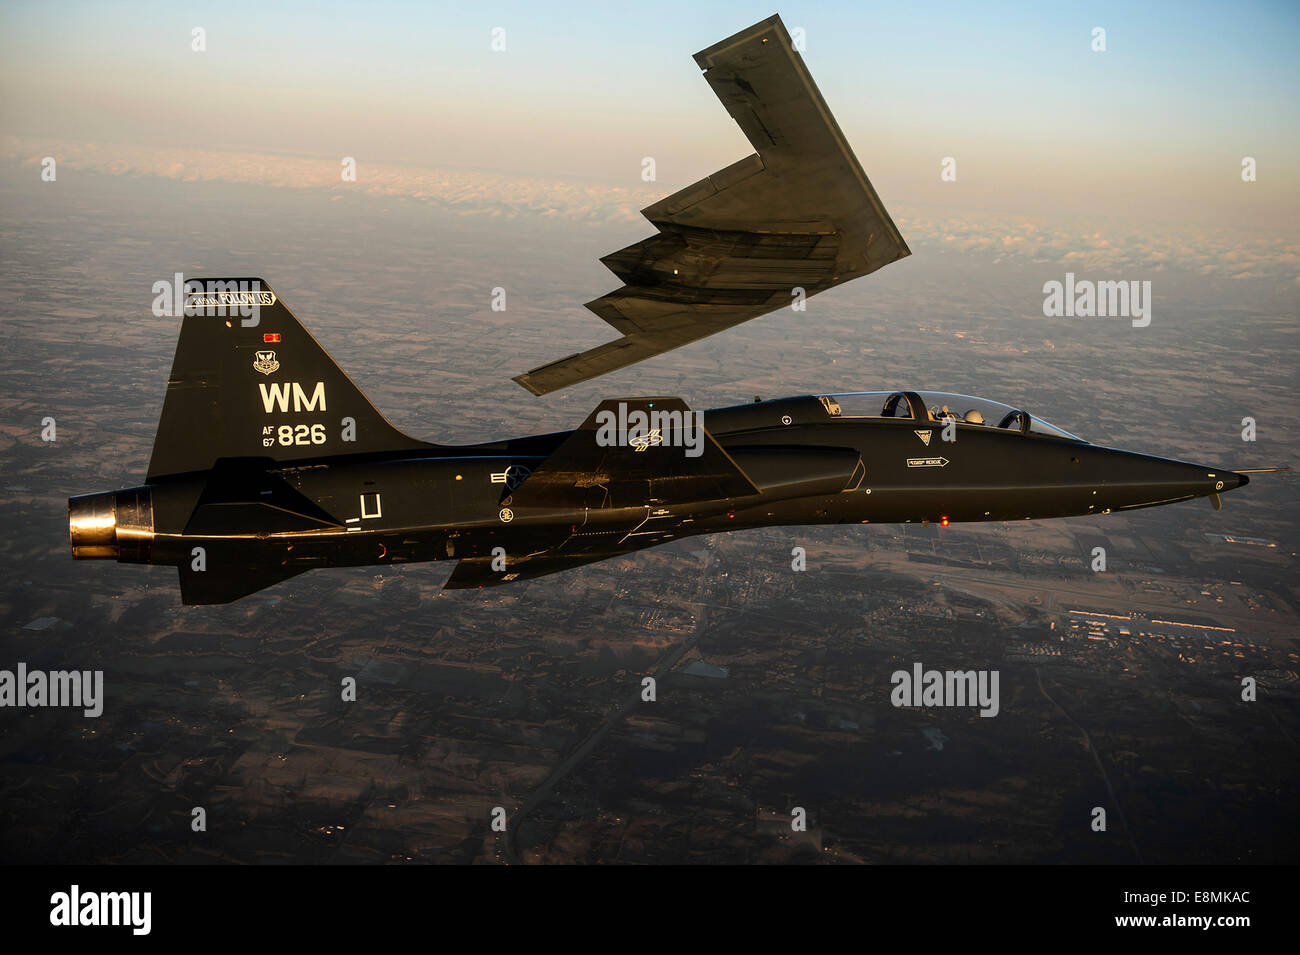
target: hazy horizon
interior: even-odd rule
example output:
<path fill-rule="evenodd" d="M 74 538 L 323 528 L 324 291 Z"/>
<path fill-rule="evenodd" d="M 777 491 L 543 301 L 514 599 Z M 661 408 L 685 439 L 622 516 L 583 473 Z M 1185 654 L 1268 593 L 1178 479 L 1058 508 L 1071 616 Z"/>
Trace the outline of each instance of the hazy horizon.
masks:
<path fill-rule="evenodd" d="M 141 172 L 140 151 L 169 152 L 168 166 L 148 174 L 185 175 L 178 167 L 207 168 L 206 175 L 279 183 L 302 173 L 255 162 L 222 171 L 231 154 L 315 158 L 337 185 L 340 157 L 355 157 L 360 189 L 375 171 L 405 164 L 518 178 L 623 184 L 632 194 L 661 194 L 706 176 L 753 151 L 701 77 L 691 54 L 775 12 L 770 3 L 658 4 L 654 16 L 635 18 L 602 4 L 488 5 L 468 11 L 451 4 L 294 4 L 276 7 L 237 2 L 176 8 L 155 2 L 118 6 L 7 7 L 1 12 L 0 133 L 17 138 L 3 153 L 11 161 L 96 149 L 103 160 Z M 877 189 L 888 203 L 930 204 L 959 213 L 995 211 L 1039 217 L 1120 216 L 1161 224 L 1293 229 L 1300 198 L 1300 68 L 1293 56 L 1300 12 L 1287 3 L 1149 5 L 1069 3 L 1028 10 L 1009 4 L 922 3 L 891 7 L 840 2 L 780 6 L 787 28 L 803 31 L 804 59 Z M 641 181 L 641 161 L 655 158 L 658 183 Z M 1257 181 L 1241 181 L 1243 157 L 1257 161 Z M 943 158 L 956 159 L 957 180 L 940 181 Z M 1094 27 L 1106 29 L 1106 51 L 1092 51 Z M 204 29 L 204 53 L 192 50 L 194 28 Z M 493 29 L 505 30 L 503 51 L 491 49 Z"/>

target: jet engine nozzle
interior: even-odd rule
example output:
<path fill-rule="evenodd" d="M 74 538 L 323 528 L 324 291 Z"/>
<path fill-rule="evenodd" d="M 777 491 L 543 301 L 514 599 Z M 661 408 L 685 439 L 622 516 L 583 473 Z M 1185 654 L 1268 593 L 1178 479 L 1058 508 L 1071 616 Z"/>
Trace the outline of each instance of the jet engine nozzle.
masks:
<path fill-rule="evenodd" d="M 119 552 L 116 539 L 116 521 L 115 494 L 111 492 L 72 497 L 68 500 L 69 516 L 69 535 L 74 559 L 117 559 Z"/>
<path fill-rule="evenodd" d="M 146 486 L 119 491 L 78 496 L 68 499 L 69 536 L 73 559 L 111 559 L 130 562 L 147 562 L 153 538 L 152 490 Z"/>

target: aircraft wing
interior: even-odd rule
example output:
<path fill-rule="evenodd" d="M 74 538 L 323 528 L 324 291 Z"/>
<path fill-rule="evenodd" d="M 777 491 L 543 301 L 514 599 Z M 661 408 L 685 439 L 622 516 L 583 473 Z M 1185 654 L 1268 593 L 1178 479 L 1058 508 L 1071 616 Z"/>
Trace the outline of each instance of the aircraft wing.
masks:
<path fill-rule="evenodd" d="M 620 339 L 533 369 L 513 379 L 538 396 L 627 366 L 792 304 L 796 287 L 808 296 L 869 273 L 911 253 L 871 185 L 815 85 L 779 16 L 773 16 L 695 55 L 711 87 L 758 152 L 642 210 L 659 233 L 600 260 L 626 284 L 586 305 L 623 335 Z"/>
<path fill-rule="evenodd" d="M 703 426 L 680 397 L 612 399 L 603 400 L 585 421 L 547 458 L 526 479 L 511 496 L 512 508 L 606 509 L 652 507 L 691 502 L 715 502 L 752 497 L 760 491 Z M 628 417 L 641 414 L 646 424 L 640 429 Z"/>
<path fill-rule="evenodd" d="M 494 558 L 486 557 L 461 558 L 450 577 L 444 585 L 444 589 L 472 589 L 490 587 L 554 574 L 626 554 L 662 541 L 650 541 L 631 547 L 573 554 L 547 555 L 515 559 L 508 562 L 504 570 L 497 571 L 493 566 Z"/>
<path fill-rule="evenodd" d="M 675 521 L 661 529 L 671 505 L 689 503 L 718 512 L 760 494 L 752 480 L 708 432 L 682 399 L 673 397 L 606 399 L 514 490 L 500 501 L 521 518 L 542 511 L 582 512 L 570 536 L 555 545 L 533 553 L 509 555 L 503 567 L 488 556 L 463 557 L 444 587 L 453 589 L 484 587 L 548 575 L 673 540 L 677 535 Z M 774 480 L 772 463 L 765 459 L 754 462 L 767 479 Z M 624 513 L 620 521 L 588 520 L 617 510 Z M 842 475 L 836 490 L 845 483 Z"/>

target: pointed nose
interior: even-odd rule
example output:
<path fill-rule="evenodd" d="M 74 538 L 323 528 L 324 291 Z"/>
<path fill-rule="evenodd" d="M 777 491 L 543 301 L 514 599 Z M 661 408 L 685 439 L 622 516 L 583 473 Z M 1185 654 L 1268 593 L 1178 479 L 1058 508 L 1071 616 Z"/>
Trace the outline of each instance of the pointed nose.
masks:
<path fill-rule="evenodd" d="M 1248 483 L 1248 477 L 1234 472 L 1201 465 L 1169 460 L 1165 463 L 1168 469 L 1164 472 L 1167 476 L 1170 484 L 1182 484 L 1188 492 L 1196 496 L 1203 496 L 1220 493 L 1234 489 Z"/>
<path fill-rule="evenodd" d="M 1097 474 L 1098 486 L 1094 494 L 1097 508 L 1127 509 L 1145 507 L 1220 494 L 1248 483 L 1248 477 L 1229 470 L 1147 455 L 1110 449 L 1101 459 Z"/>
<path fill-rule="evenodd" d="M 1212 469 L 1200 468 L 1205 476 L 1205 481 L 1211 485 L 1211 492 L 1216 493 L 1235 489 L 1249 483 L 1249 476 L 1229 471 L 1216 471 Z"/>

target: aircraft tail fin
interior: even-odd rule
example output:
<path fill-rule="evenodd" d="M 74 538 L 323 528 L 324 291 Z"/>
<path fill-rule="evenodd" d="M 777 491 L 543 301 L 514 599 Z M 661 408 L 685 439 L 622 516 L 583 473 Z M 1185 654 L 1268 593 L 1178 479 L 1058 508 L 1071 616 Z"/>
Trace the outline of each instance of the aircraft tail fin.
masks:
<path fill-rule="evenodd" d="M 281 463 L 331 455 L 421 448 L 430 446 L 398 431 L 380 413 L 268 285 L 258 278 L 185 281 L 182 304 L 182 325 L 149 468 L 148 479 L 206 470 L 221 458 L 267 458 Z"/>

